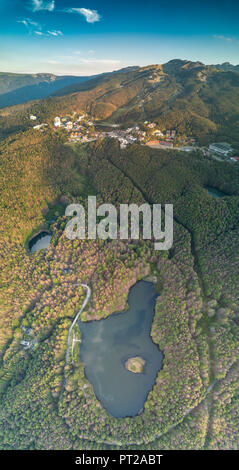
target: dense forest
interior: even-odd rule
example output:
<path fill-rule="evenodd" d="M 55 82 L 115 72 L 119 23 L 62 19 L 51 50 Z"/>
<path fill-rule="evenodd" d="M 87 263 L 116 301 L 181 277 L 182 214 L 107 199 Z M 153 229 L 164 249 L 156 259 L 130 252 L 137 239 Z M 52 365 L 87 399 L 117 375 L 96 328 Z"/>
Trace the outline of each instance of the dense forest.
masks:
<path fill-rule="evenodd" d="M 49 131 L 38 133 L 20 128 L 17 133 L 6 127 L 10 135 L 1 140 L 0 149 L 1 202 L 0 207 L 1 238 L 0 313 L 0 449 L 97 449 L 101 448 L 182 449 L 238 449 L 238 310 L 239 304 L 238 281 L 239 253 L 239 166 L 211 160 L 201 154 L 154 150 L 134 144 L 122 150 L 116 142 L 106 139 L 84 145 L 68 145 L 65 136 Z M 76 350 L 74 365 L 65 363 L 68 329 L 84 298 L 83 288 L 74 286 L 79 280 L 91 286 L 92 296 L 81 320 L 98 320 L 125 308 L 129 289 L 136 281 L 152 273 L 157 276 L 160 295 L 157 299 L 151 334 L 153 340 L 164 353 L 164 361 L 153 388 L 147 398 L 143 412 L 133 418 L 112 418 L 95 397 L 93 389 L 84 376 L 84 367 Z M 174 247 L 167 252 L 155 252 L 152 240 L 67 240 L 64 231 L 67 220 L 64 214 L 66 205 L 72 202 L 87 204 L 87 195 L 97 195 L 98 202 L 125 203 L 174 203 Z M 53 236 L 49 249 L 30 254 L 27 240 L 41 229 L 49 230 Z M 208 191 L 208 186 L 222 191 L 226 196 L 215 199 Z M 34 348 L 25 349 L 20 345 L 23 339 L 33 340 Z M 16 128 L 21 120 L 21 113 L 11 120 Z"/>

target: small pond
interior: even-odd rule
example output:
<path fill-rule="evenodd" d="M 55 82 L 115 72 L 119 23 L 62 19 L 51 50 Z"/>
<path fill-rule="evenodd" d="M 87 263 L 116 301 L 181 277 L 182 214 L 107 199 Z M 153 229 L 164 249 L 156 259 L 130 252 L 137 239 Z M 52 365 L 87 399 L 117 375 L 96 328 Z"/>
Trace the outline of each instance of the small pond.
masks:
<path fill-rule="evenodd" d="M 39 233 L 34 237 L 30 240 L 28 245 L 31 252 L 35 252 L 35 251 L 48 248 L 49 245 L 52 237 L 51 236 L 49 233 L 50 232 L 43 231 Z"/>
<path fill-rule="evenodd" d="M 135 416 L 143 409 L 145 401 L 149 392 L 153 388 L 158 371 L 162 368 L 163 356 L 157 345 L 153 343 L 150 334 L 157 294 L 153 282 L 140 281 L 130 289 L 128 300 L 129 307 L 126 311 L 114 314 L 107 318 L 98 321 L 84 322 L 79 321 L 82 338 L 80 350 L 80 358 L 85 367 L 85 376 L 93 386 L 95 394 L 101 403 L 112 416 L 117 417 Z M 128 359 L 138 356 L 146 362 L 142 373 L 135 373 L 126 369 L 125 364 Z"/>
<path fill-rule="evenodd" d="M 208 186 L 205 187 L 205 188 L 211 196 L 215 198 L 219 198 L 227 196 L 227 194 L 215 188 Z"/>

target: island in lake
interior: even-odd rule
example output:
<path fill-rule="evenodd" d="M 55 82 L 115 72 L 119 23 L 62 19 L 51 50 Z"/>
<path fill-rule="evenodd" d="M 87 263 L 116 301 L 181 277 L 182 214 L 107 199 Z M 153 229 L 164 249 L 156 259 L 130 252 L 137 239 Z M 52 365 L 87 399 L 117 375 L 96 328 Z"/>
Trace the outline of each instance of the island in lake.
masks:
<path fill-rule="evenodd" d="M 145 360 L 142 358 L 138 356 L 130 358 L 125 362 L 125 366 L 130 372 L 137 373 L 143 373 L 144 371 Z"/>

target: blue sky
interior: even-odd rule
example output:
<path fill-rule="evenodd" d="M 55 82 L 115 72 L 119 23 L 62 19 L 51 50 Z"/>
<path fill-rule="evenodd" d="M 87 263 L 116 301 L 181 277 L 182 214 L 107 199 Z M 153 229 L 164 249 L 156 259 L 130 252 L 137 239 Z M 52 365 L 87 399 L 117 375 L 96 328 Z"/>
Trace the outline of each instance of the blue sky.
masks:
<path fill-rule="evenodd" d="M 163 0 L 141 0 L 101 1 L 87 0 L 0 0 L 0 38 L 1 42 L 0 61 L 0 71 L 27 73 L 48 72 L 59 74 L 88 75 L 119 69 L 131 65 L 145 65 L 165 62 L 174 58 L 197 60 L 207 63 L 220 63 L 228 61 L 234 64 L 239 64 L 239 0 L 216 1 L 196 0 Z"/>

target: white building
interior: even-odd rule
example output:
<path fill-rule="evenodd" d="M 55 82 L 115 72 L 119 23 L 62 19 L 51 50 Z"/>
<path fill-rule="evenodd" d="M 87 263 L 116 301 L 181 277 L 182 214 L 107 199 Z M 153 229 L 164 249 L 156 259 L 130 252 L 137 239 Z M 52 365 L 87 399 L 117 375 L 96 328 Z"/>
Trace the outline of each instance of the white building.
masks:
<path fill-rule="evenodd" d="M 38 130 L 39 130 L 44 127 L 48 126 L 48 124 L 47 123 L 43 123 L 38 125 L 33 126 L 33 129 Z"/>
<path fill-rule="evenodd" d="M 161 130 L 156 130 L 152 133 L 156 136 L 162 137 L 163 136 L 163 132 L 162 134 Z"/>
<path fill-rule="evenodd" d="M 63 124 L 61 124 L 61 120 L 60 117 L 55 117 L 54 121 L 54 125 L 55 127 L 59 127 Z"/>
<path fill-rule="evenodd" d="M 66 124 L 66 128 L 67 130 L 71 130 L 73 128 L 73 124 L 72 121 L 68 121 Z"/>
<path fill-rule="evenodd" d="M 228 156 L 228 155 L 232 150 L 232 148 L 230 144 L 224 143 L 213 143 L 209 145 L 209 150 L 216 153 L 224 156 Z"/>
<path fill-rule="evenodd" d="M 37 116 L 33 115 L 31 115 L 30 114 L 29 119 L 34 121 L 37 120 Z"/>
<path fill-rule="evenodd" d="M 26 347 L 30 347 L 31 343 L 31 342 L 23 340 L 19 343 L 23 346 Z"/>
<path fill-rule="evenodd" d="M 122 148 L 122 149 L 126 147 L 128 143 L 129 142 L 125 139 L 119 139 L 120 144 L 120 148 Z"/>
<path fill-rule="evenodd" d="M 85 118 L 85 114 L 81 115 L 78 117 L 78 122 L 79 122 Z"/>

